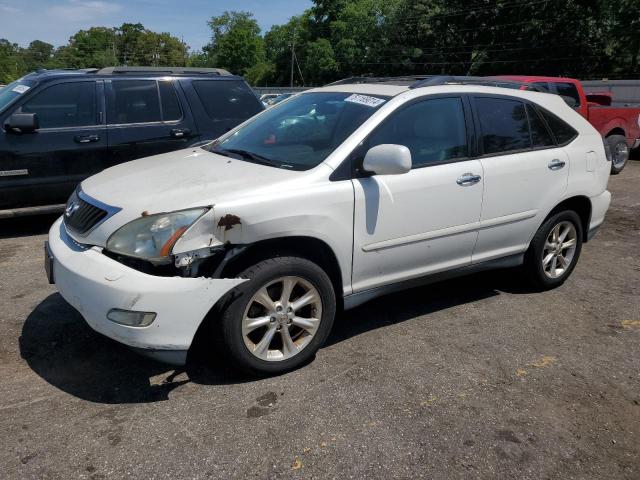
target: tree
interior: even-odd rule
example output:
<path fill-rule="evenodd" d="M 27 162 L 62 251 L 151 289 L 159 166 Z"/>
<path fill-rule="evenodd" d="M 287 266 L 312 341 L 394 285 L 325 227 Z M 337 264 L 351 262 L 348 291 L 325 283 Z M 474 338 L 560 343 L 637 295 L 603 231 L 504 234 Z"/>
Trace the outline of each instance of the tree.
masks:
<path fill-rule="evenodd" d="M 141 24 L 124 23 L 116 30 L 119 60 L 119 64 L 146 66 L 185 66 L 188 58 L 188 48 L 183 42 L 167 33 L 158 33 L 148 30 Z"/>
<path fill-rule="evenodd" d="M 301 15 L 293 17 L 285 25 L 274 25 L 264 37 L 264 44 L 266 61 L 270 64 L 273 72 L 270 80 L 277 85 L 290 85 L 290 80 L 292 48 L 293 46 L 298 64 L 304 70 L 303 66 L 307 44 L 314 40 L 310 31 L 313 20 L 308 11 Z M 303 83 L 296 65 L 294 63 L 294 83 L 302 85 Z"/>
<path fill-rule="evenodd" d="M 202 49 L 208 57 L 208 65 L 226 69 L 236 74 L 245 75 L 252 68 L 264 61 L 264 47 L 263 40 L 260 34 L 260 28 L 250 12 L 225 11 L 222 15 L 212 17 L 208 23 L 212 31 L 212 41 Z"/>
<path fill-rule="evenodd" d="M 9 83 L 22 75 L 25 71 L 25 67 L 20 48 L 17 44 L 11 42 L 6 39 L 0 39 L 0 83 L 4 84 Z"/>
<path fill-rule="evenodd" d="M 303 71 L 306 72 L 308 81 L 313 84 L 322 84 L 334 79 L 335 75 L 338 70 L 338 64 L 335 59 L 334 51 L 328 39 L 321 38 L 310 43 L 306 46 L 304 59 L 303 63 L 304 67 Z"/>
<path fill-rule="evenodd" d="M 117 64 L 117 33 L 115 29 L 104 27 L 93 27 L 87 30 L 81 30 L 71 37 L 68 44 L 58 50 L 54 56 L 56 63 L 67 68 L 100 68 Z"/>
<path fill-rule="evenodd" d="M 54 50 L 54 46 L 48 43 L 38 40 L 33 40 L 23 52 L 23 56 L 25 67 L 29 72 L 41 68 L 51 68 L 53 59 Z"/>
<path fill-rule="evenodd" d="M 210 19 L 211 41 L 200 51 L 189 53 L 187 46 L 171 34 L 150 31 L 139 23 L 125 23 L 116 28 L 94 27 L 76 32 L 67 44 L 56 49 L 44 42 L 35 40 L 25 49 L 7 40 L 0 41 L 0 80 L 5 82 L 38 68 L 68 67 L 75 68 L 115 65 L 168 65 L 217 66 L 245 76 L 253 84 L 289 85 L 294 51 L 294 84 L 313 85 L 355 75 L 414 75 L 423 74 L 490 75 L 505 73 L 560 75 L 582 78 L 615 77 L 640 77 L 640 17 L 635 13 L 638 0 L 566 0 L 559 9 L 559 2 L 497 0 L 314 0 L 311 8 L 281 25 L 274 25 L 263 37 L 252 13 L 230 11 Z"/>
<path fill-rule="evenodd" d="M 630 13 L 637 11 L 637 0 L 605 0 L 601 6 L 602 12 L 601 17 L 604 24 L 602 28 L 606 36 L 606 42 L 605 51 L 608 62 L 601 72 L 604 77 L 635 75 L 637 79 L 640 75 L 639 67 L 640 63 L 640 15 Z"/>

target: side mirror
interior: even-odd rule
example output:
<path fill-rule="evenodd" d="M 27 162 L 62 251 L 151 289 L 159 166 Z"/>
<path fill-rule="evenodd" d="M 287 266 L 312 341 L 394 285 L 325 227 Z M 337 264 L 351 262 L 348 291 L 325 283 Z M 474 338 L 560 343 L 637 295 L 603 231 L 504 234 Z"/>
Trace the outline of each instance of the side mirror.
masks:
<path fill-rule="evenodd" d="M 38 118 L 36 113 L 13 113 L 9 118 L 7 124 L 8 129 L 14 133 L 31 133 L 35 131 L 39 128 L 39 123 Z"/>
<path fill-rule="evenodd" d="M 363 161 L 363 167 L 365 171 L 380 175 L 394 175 L 407 173 L 411 170 L 412 162 L 411 154 L 409 150 L 406 146 L 394 144 L 381 144 L 368 150 Z"/>

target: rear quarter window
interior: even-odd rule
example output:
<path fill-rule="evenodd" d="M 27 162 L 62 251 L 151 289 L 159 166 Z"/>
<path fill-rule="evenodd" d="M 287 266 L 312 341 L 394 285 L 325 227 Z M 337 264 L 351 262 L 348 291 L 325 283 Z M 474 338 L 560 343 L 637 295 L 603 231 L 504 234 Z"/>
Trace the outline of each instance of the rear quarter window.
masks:
<path fill-rule="evenodd" d="M 534 148 L 543 148 L 555 146 L 555 141 L 547 126 L 538 114 L 532 105 L 527 105 L 527 116 L 528 114 L 532 141 Z"/>
<path fill-rule="evenodd" d="M 236 119 L 242 121 L 251 117 L 263 109 L 258 99 L 244 82 L 240 81 L 220 80 L 194 80 L 192 83 L 195 90 L 202 103 L 207 114 L 212 120 L 217 121 L 232 119 Z"/>
<path fill-rule="evenodd" d="M 558 145 L 566 145 L 576 138 L 578 134 L 576 130 L 558 117 L 550 112 L 540 107 L 536 108 L 549 127 L 555 138 Z"/>

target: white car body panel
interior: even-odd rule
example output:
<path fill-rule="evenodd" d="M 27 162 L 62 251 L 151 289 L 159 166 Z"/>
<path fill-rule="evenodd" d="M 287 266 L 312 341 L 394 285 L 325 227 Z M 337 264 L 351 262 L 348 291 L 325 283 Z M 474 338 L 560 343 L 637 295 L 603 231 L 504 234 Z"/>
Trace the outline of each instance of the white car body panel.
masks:
<path fill-rule="evenodd" d="M 481 226 L 476 247 L 473 254 L 473 262 L 475 263 L 523 252 L 528 246 L 531 233 L 557 203 L 557 198 L 562 198 L 566 190 L 569 176 L 569 167 L 551 171 L 548 166 L 554 159 L 569 163 L 569 158 L 562 148 L 548 149 L 487 157 L 480 160 L 484 171 L 484 193 L 482 204 Z"/>
<path fill-rule="evenodd" d="M 58 219 L 51 228 L 49 236 L 49 245 L 55 259 L 53 267 L 57 288 L 68 303 L 78 310 L 93 329 L 120 342 L 133 347 L 175 351 L 187 350 L 191 344 L 194 336 L 204 317 L 212 307 L 227 291 L 246 280 L 240 279 L 222 279 L 162 277 L 145 274 L 114 261 L 102 254 L 99 247 L 88 248 L 74 243 L 64 230 L 62 219 Z M 113 308 L 158 313 L 155 321 L 147 327 L 131 327 L 110 322 L 105 315 Z"/>
<path fill-rule="evenodd" d="M 349 92 L 391 97 L 320 164 L 308 171 L 293 171 L 250 163 L 192 148 L 118 165 L 82 182 L 82 192 L 96 200 L 121 209 L 84 236 L 72 234 L 76 241 L 89 247 L 77 247 L 58 220 L 49 235 L 58 289 L 94 329 L 127 345 L 156 350 L 187 350 L 202 320 L 221 297 L 245 280 L 234 278 L 159 277 L 138 272 L 101 253 L 114 231 L 143 215 L 200 207 L 211 209 L 176 242 L 173 253 L 183 253 L 214 246 L 249 245 L 266 240 L 306 236 L 325 243 L 335 256 L 345 299 L 414 278 L 524 253 L 534 234 L 552 209 L 564 200 L 578 196 L 589 198 L 592 206 L 590 230 L 601 224 L 611 199 L 606 187 L 611 163 L 606 161 L 602 139 L 590 124 L 555 95 L 472 85 L 449 85 L 413 89 L 388 84 L 335 85 L 311 91 Z M 503 95 L 531 100 L 560 117 L 578 131 L 578 139 L 562 147 L 470 159 L 415 169 L 403 175 L 384 175 L 334 181 L 330 177 L 372 131 L 395 110 L 407 102 L 433 95 L 477 93 Z M 124 327 L 106 319 L 106 313 L 111 307 L 156 312 L 159 317 L 147 328 Z M 480 175 L 482 180 L 473 186 L 461 186 L 455 181 L 466 172 Z M 548 164 L 555 158 L 567 162 L 562 170 L 549 171 Z M 221 137 L 235 135 L 251 119 Z M 232 225 L 219 224 L 224 217 L 236 219 Z"/>
<path fill-rule="evenodd" d="M 199 148 L 191 148 L 129 162 L 112 167 L 82 182 L 82 192 L 107 204 L 122 207 L 121 211 L 104 222 L 87 235 L 82 237 L 72 234 L 79 242 L 94 245 L 105 246 L 108 238 L 113 232 L 125 224 L 141 216 L 142 212 L 152 214 L 196 207 L 211 206 L 228 198 L 238 199 L 244 196 L 259 196 L 261 192 L 278 192 L 292 185 L 302 189 L 301 183 L 312 180 L 309 175 L 250 163 L 214 154 Z"/>
<path fill-rule="evenodd" d="M 353 289 L 357 292 L 389 283 L 470 264 L 474 246 L 476 242 L 482 203 L 482 182 L 466 187 L 459 186 L 455 181 L 465 173 L 482 174 L 482 167 L 478 159 L 459 162 L 412 170 L 405 175 L 382 175 L 354 180 L 356 195 L 354 225 Z M 449 199 L 445 205 L 442 201 L 443 197 Z"/>

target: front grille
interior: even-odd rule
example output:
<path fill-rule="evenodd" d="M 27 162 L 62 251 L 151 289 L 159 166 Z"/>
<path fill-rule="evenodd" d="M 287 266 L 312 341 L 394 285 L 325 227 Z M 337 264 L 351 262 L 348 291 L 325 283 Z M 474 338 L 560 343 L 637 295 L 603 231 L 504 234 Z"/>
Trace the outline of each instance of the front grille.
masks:
<path fill-rule="evenodd" d="M 66 227 L 80 235 L 87 233 L 99 223 L 108 215 L 107 211 L 89 203 L 76 195 L 72 195 L 65 210 L 64 216 L 64 220 Z"/>

